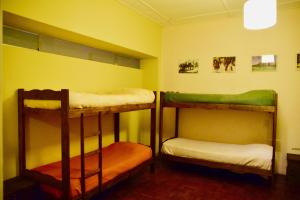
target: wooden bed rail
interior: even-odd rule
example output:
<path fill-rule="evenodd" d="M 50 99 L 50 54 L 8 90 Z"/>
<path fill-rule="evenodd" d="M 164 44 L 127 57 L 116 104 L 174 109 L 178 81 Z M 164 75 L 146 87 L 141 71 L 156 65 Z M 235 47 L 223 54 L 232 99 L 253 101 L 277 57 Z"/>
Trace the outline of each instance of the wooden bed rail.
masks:
<path fill-rule="evenodd" d="M 80 180 L 81 188 L 81 199 L 85 199 L 86 197 L 86 178 L 90 177 L 97 174 L 98 176 L 98 192 L 102 192 L 102 114 L 100 111 L 98 114 L 98 135 L 97 133 L 98 139 L 98 149 L 99 150 L 95 151 L 98 155 L 98 169 L 86 174 L 85 171 L 85 158 L 89 155 L 85 153 L 85 145 L 84 140 L 85 136 L 84 129 L 84 114 L 82 113 L 80 117 L 80 149 L 81 169 L 81 176 Z"/>

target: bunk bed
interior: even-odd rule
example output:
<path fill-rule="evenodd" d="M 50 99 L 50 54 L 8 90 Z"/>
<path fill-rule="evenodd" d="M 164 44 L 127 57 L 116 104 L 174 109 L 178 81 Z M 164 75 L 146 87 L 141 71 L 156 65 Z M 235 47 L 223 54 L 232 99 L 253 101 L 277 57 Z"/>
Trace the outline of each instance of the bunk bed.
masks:
<path fill-rule="evenodd" d="M 103 95 L 99 94 L 78 93 L 63 89 L 59 91 L 48 90 L 34 90 L 24 91 L 24 89 L 18 89 L 18 114 L 19 148 L 19 175 L 29 177 L 41 183 L 41 187 L 51 198 L 60 199 L 87 199 L 123 180 L 145 167 L 150 166 L 152 171 L 154 170 L 155 148 L 156 104 L 156 93 L 151 91 L 140 89 L 129 89 L 125 91 L 120 91 L 116 93 Z M 60 113 L 61 129 L 61 161 L 52 163 L 32 169 L 26 169 L 26 135 L 25 120 L 31 113 L 47 113 L 56 112 Z M 146 109 L 150 109 L 151 116 L 150 139 L 150 146 L 128 142 L 120 142 L 119 126 L 120 118 L 120 112 L 136 111 Z M 84 139 L 88 137 L 85 132 L 84 118 L 87 116 L 98 116 L 98 129 L 95 135 L 98 139 L 98 149 L 91 152 L 85 153 L 85 146 Z M 80 118 L 80 155 L 70 158 L 70 141 L 69 118 Z M 114 143 L 106 147 L 102 147 L 102 114 L 111 113 L 114 115 Z"/>
<path fill-rule="evenodd" d="M 159 135 L 159 153 L 162 158 L 173 161 L 189 163 L 201 165 L 213 168 L 221 168 L 239 173 L 254 173 L 266 178 L 272 179 L 274 172 L 275 158 L 277 115 L 277 93 L 272 90 L 253 90 L 245 93 L 229 95 L 221 94 L 198 94 L 171 92 L 160 92 L 160 112 Z M 223 110 L 234 110 L 260 112 L 268 112 L 272 117 L 272 138 L 271 145 L 263 144 L 248 144 L 244 145 L 219 143 L 213 142 L 193 140 L 179 137 L 178 129 L 179 123 L 179 111 L 184 108 L 206 109 Z M 175 108 L 175 136 L 167 139 L 163 139 L 163 116 L 164 108 Z"/>

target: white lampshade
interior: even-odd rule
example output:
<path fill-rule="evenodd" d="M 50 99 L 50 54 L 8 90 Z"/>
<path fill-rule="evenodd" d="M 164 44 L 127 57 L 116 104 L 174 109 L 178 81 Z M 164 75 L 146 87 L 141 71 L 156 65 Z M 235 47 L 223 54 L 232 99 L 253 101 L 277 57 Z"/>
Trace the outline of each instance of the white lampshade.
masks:
<path fill-rule="evenodd" d="M 271 27 L 276 24 L 277 18 L 277 4 L 276 0 L 248 0 L 244 5 L 244 26 L 246 29 L 250 29 L 254 30 L 263 29 Z"/>

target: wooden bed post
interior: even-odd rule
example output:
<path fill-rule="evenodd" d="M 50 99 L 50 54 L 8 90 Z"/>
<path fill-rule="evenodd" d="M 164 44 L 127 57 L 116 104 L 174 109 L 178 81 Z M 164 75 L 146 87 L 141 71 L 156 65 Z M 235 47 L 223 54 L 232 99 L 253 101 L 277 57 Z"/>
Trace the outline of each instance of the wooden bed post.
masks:
<path fill-rule="evenodd" d="M 69 125 L 68 117 L 69 109 L 69 91 L 66 89 L 62 89 L 61 92 L 61 143 L 62 159 L 61 157 L 62 163 L 62 200 L 66 200 L 70 199 L 70 146 Z"/>
<path fill-rule="evenodd" d="M 85 165 L 85 158 L 84 135 L 84 115 L 85 114 L 81 113 L 80 118 L 80 149 L 81 167 L 81 177 L 80 181 L 81 185 L 81 194 L 83 200 L 85 197 Z"/>
<path fill-rule="evenodd" d="M 277 104 L 278 100 L 278 96 L 276 92 L 275 94 L 275 109 L 273 115 L 273 120 L 272 137 L 273 154 L 272 161 L 272 177 L 274 176 L 275 170 L 275 161 L 276 145 L 276 141 L 277 125 L 277 112 L 278 108 Z"/>
<path fill-rule="evenodd" d="M 24 89 L 18 89 L 18 131 L 19 149 L 19 175 L 22 176 L 24 175 L 26 168 L 26 161 L 25 154 L 26 150 L 25 145 L 26 145 L 25 136 L 25 123 L 24 104 Z"/>
<path fill-rule="evenodd" d="M 164 92 L 160 92 L 160 99 L 159 114 L 159 155 L 161 154 L 162 142 L 163 142 L 162 140 L 163 138 L 162 139 L 163 135 L 162 137 L 163 127 L 163 117 L 164 101 L 164 97 L 165 93 Z"/>
<path fill-rule="evenodd" d="M 179 122 L 179 108 L 178 107 L 174 108 L 176 109 L 175 114 L 175 138 L 179 137 L 178 136 Z"/>
<path fill-rule="evenodd" d="M 98 133 L 99 131 L 98 138 L 98 170 L 99 168 L 98 175 L 98 189 L 100 193 L 102 190 L 102 114 L 100 111 L 98 114 Z"/>
<path fill-rule="evenodd" d="M 115 142 L 119 142 L 120 140 L 120 133 L 119 129 L 120 125 L 120 113 L 114 113 L 114 140 Z"/>
<path fill-rule="evenodd" d="M 152 158 L 153 162 L 151 166 L 151 171 L 154 172 L 155 168 L 155 159 L 156 151 L 155 147 L 156 141 L 156 106 L 155 107 L 151 109 L 151 125 L 150 130 L 151 128 L 150 133 L 150 144 L 152 152 Z M 156 105 L 156 101 L 157 95 L 156 90 L 154 93 L 155 97 L 154 104 Z"/>

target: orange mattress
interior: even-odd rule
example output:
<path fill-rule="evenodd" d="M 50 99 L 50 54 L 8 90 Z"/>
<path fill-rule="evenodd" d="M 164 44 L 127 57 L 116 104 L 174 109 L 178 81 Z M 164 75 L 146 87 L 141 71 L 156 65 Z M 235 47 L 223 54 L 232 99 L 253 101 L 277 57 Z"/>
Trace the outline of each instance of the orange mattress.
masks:
<path fill-rule="evenodd" d="M 128 142 L 120 142 L 118 143 L 113 143 L 107 147 L 103 148 L 102 153 L 103 156 L 102 161 L 102 184 L 103 184 L 113 179 L 124 172 L 130 170 L 147 160 L 151 159 L 152 155 L 151 148 L 141 144 L 132 143 Z M 75 197 L 81 194 L 80 177 L 81 177 L 80 166 L 80 155 L 75 157 L 71 158 L 70 165 L 70 171 L 71 197 Z M 60 161 L 32 169 L 32 170 L 40 173 L 49 175 L 61 181 L 61 163 Z M 85 173 L 98 169 L 98 155 L 94 154 L 86 157 L 85 162 Z M 86 191 L 90 191 L 98 186 L 98 176 L 97 174 L 86 179 Z M 56 198 L 60 198 L 61 194 L 61 191 L 51 186 L 43 185 L 42 188 L 45 192 L 49 193 Z"/>

